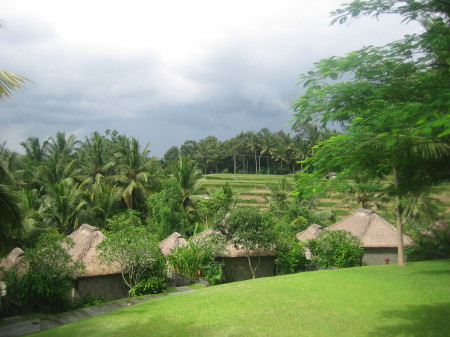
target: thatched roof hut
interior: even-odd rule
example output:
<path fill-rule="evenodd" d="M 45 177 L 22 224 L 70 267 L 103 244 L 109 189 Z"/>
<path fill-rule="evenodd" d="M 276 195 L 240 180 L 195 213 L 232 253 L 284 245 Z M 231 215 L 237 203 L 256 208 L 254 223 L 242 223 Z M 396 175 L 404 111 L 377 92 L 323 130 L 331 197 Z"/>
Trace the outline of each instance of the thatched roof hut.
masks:
<path fill-rule="evenodd" d="M 376 247 L 397 247 L 397 229 L 375 212 L 375 211 L 367 209 L 358 209 L 355 213 L 328 227 L 327 230 L 345 230 L 358 237 L 365 248 Z M 404 246 L 409 246 L 413 244 L 412 239 L 403 233 L 403 240 Z"/>
<path fill-rule="evenodd" d="M 368 264 L 383 264 L 388 257 L 392 264 L 397 262 L 397 229 L 375 212 L 375 211 L 367 209 L 359 209 L 353 214 L 326 228 L 318 228 L 321 226 L 312 225 L 306 230 L 297 234 L 296 238 L 301 241 L 317 238 L 320 233 L 323 229 L 330 230 L 344 230 L 359 238 L 365 250 L 365 254 L 362 261 Z M 403 233 L 403 240 L 404 246 L 409 246 L 413 244 L 412 239 Z"/>
<path fill-rule="evenodd" d="M 396 227 L 393 226 L 374 211 L 367 209 L 359 209 L 353 214 L 326 228 L 326 230 L 344 230 L 359 238 L 364 247 L 397 247 Z M 324 227 L 313 224 L 306 230 L 297 234 L 296 238 L 301 241 L 305 241 L 308 239 L 316 239 Z M 414 244 L 410 237 L 404 234 L 403 239 L 404 245 L 407 246 Z"/>
<path fill-rule="evenodd" d="M 19 274 L 23 274 L 25 273 L 27 268 L 26 267 L 25 263 L 23 262 L 24 252 L 21 248 L 15 247 L 7 256 L 0 260 L 0 267 L 6 271 L 11 270 L 11 269 L 16 270 Z M 0 269 L 0 280 L 3 276 L 3 274 Z"/>
<path fill-rule="evenodd" d="M 104 263 L 100 257 L 100 253 L 96 248 L 99 243 L 103 241 L 107 237 L 97 228 L 87 224 L 83 224 L 75 231 L 68 236 L 70 238 L 74 241 L 74 246 L 69 249 L 69 253 L 72 257 L 74 261 L 78 261 L 84 263 L 85 269 L 77 277 L 82 277 L 106 275 L 117 274 L 121 273 L 120 267 L 116 265 L 109 265 Z"/>
<path fill-rule="evenodd" d="M 172 251 L 176 250 L 178 247 L 186 245 L 187 243 L 186 239 L 180 234 L 178 232 L 174 232 L 168 237 L 162 241 L 158 244 L 158 247 L 163 255 L 167 257 L 168 256 L 172 253 Z"/>

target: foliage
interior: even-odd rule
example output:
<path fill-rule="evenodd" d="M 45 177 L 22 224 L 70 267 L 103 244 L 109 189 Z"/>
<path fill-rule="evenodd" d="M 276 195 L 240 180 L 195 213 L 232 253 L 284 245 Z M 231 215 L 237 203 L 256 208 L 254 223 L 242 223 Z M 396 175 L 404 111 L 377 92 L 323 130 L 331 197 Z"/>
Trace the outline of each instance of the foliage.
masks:
<path fill-rule="evenodd" d="M 53 312 L 65 310 L 69 307 L 69 292 L 73 286 L 73 280 L 75 276 L 83 267 L 82 263 L 72 261 L 72 258 L 67 249 L 73 246 L 73 241 L 69 238 L 58 234 L 50 233 L 44 233 L 39 238 L 34 248 L 25 251 L 25 261 L 28 267 L 26 272 L 23 276 L 19 276 L 11 274 L 7 281 L 8 287 L 8 295 L 17 300 L 21 303 L 44 312 Z"/>
<path fill-rule="evenodd" d="M 98 245 L 96 249 L 100 250 L 100 255 L 106 263 L 118 265 L 121 269 L 123 279 L 127 286 L 131 289 L 143 280 L 151 276 L 164 277 L 165 269 L 165 261 L 157 246 L 158 240 L 153 234 L 149 233 L 148 229 L 142 226 L 126 226 L 120 231 L 113 233 L 108 233 L 107 238 Z"/>
<path fill-rule="evenodd" d="M 295 202 L 291 202 L 287 210 L 285 215 L 281 219 L 275 226 L 277 233 L 283 232 L 284 233 L 289 233 L 290 235 L 294 235 L 299 232 L 305 230 L 309 226 L 314 223 L 319 223 L 319 219 L 315 216 L 313 212 L 306 207 L 302 207 Z"/>
<path fill-rule="evenodd" d="M 154 226 L 159 238 L 163 239 L 165 238 L 174 232 L 178 232 L 184 235 L 192 231 L 192 227 L 190 226 L 188 216 L 183 206 L 183 196 L 179 184 L 173 177 L 163 182 L 163 189 L 159 192 L 152 194 L 147 200 L 147 204 L 150 212 L 150 216 L 148 220 L 151 226 Z"/>
<path fill-rule="evenodd" d="M 269 213 L 260 211 L 252 208 L 234 208 L 220 221 L 216 224 L 216 228 L 227 237 L 227 238 L 235 247 L 244 251 L 247 257 L 250 270 L 254 279 L 255 277 L 255 272 L 258 267 L 259 261 L 253 268 L 250 257 L 251 252 L 257 252 L 273 248 L 273 242 L 275 237 L 274 228 L 274 223 L 273 219 Z"/>
<path fill-rule="evenodd" d="M 199 237 L 194 241 L 190 241 L 187 245 L 178 247 L 173 253 L 169 255 L 168 260 L 174 272 L 183 276 L 194 279 L 203 276 L 212 284 L 219 282 L 221 278 L 221 263 L 214 259 L 225 250 L 225 240 L 221 235 L 211 234 L 204 237 Z"/>
<path fill-rule="evenodd" d="M 142 280 L 130 289 L 129 294 L 134 297 L 135 296 L 139 296 L 148 294 L 152 294 L 165 293 L 167 288 L 166 277 L 151 276 Z"/>
<path fill-rule="evenodd" d="M 304 247 L 303 243 L 295 239 L 294 235 L 286 234 L 284 235 L 279 235 L 276 241 L 276 246 L 275 250 L 276 254 L 277 272 L 279 275 L 295 273 L 305 269 L 307 264 Z"/>
<path fill-rule="evenodd" d="M 399 234 L 405 221 L 403 214 L 407 204 L 412 198 L 429 193 L 431 186 L 449 179 L 450 137 L 449 101 L 450 65 L 450 17 L 449 4 L 445 1 L 364 1 L 356 0 L 334 12 L 336 22 L 345 22 L 348 17 L 359 17 L 365 15 L 377 16 L 386 13 L 402 14 L 406 20 L 418 20 L 424 28 L 424 33 L 405 37 L 381 47 L 368 46 L 341 57 L 333 57 L 316 62 L 313 70 L 300 76 L 307 91 L 292 105 L 296 113 L 295 125 L 313 121 L 324 123 L 340 123 L 345 129 L 345 133 L 332 137 L 315 147 L 314 157 L 309 159 L 308 163 L 320 169 L 322 174 L 337 169 L 353 172 L 375 180 L 390 176 L 392 183 L 383 190 L 396 202 L 395 212 Z M 399 264 L 404 265 L 402 236 L 398 235 Z"/>
<path fill-rule="evenodd" d="M 350 234 L 349 232 L 340 230 L 332 231 L 323 230 L 316 240 L 309 240 L 309 247 L 311 251 L 312 261 L 316 266 L 323 268 L 343 268 L 361 265 L 362 259 L 364 252 L 361 244 L 358 238 Z"/>
<path fill-rule="evenodd" d="M 83 298 L 82 301 L 78 302 L 76 305 L 77 308 L 84 308 L 101 304 L 105 302 L 103 297 L 97 296 L 87 296 Z"/>
<path fill-rule="evenodd" d="M 406 251 L 409 261 L 415 261 L 450 258 L 450 231 L 447 227 L 443 229 L 430 227 L 411 236 L 415 244 L 406 248 Z"/>
<path fill-rule="evenodd" d="M 126 211 L 113 215 L 112 218 L 107 220 L 107 229 L 109 233 L 116 233 L 129 227 L 139 227 L 143 225 L 142 221 L 139 216 L 139 212 L 132 210 L 126 210 Z"/>

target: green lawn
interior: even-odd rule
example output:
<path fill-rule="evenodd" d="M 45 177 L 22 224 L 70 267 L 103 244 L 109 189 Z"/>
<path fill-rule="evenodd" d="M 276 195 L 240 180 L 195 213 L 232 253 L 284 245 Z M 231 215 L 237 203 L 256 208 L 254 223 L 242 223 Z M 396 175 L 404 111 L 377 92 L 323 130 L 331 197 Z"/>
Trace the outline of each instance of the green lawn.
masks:
<path fill-rule="evenodd" d="M 177 296 L 159 298 L 100 316 L 39 333 L 38 336 L 373 336 L 377 337 L 384 336 L 448 336 L 450 329 L 450 260 L 411 263 L 402 268 L 395 265 L 364 267 L 301 273 L 293 275 L 265 278 L 216 286 Z"/>

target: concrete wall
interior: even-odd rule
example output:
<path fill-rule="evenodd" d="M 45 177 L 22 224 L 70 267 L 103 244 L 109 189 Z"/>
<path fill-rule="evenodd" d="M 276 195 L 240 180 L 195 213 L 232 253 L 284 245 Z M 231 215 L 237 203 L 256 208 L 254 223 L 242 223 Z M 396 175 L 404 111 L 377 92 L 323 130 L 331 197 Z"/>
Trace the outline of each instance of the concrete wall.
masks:
<path fill-rule="evenodd" d="M 398 261 L 398 252 L 397 248 L 364 248 L 363 264 L 368 265 L 380 265 L 385 264 L 385 260 L 387 257 L 390 259 L 389 264 L 396 264 Z"/>
<path fill-rule="evenodd" d="M 117 299 L 129 297 L 128 292 L 129 289 L 124 282 L 122 278 L 121 274 L 115 274 L 111 275 L 107 275 L 88 277 L 84 277 L 77 279 L 75 283 L 74 296 L 76 300 L 81 299 L 87 296 L 103 297 L 107 301 L 115 300 Z"/>
<path fill-rule="evenodd" d="M 233 258 L 222 258 L 225 263 L 223 270 L 223 275 L 226 282 L 231 282 L 252 279 L 252 275 L 248 265 L 248 261 L 246 257 L 237 257 Z M 275 257 L 261 257 L 259 265 L 255 273 L 256 277 L 260 277 L 275 276 Z M 258 257 L 252 257 L 251 261 L 253 268 L 258 262 Z"/>

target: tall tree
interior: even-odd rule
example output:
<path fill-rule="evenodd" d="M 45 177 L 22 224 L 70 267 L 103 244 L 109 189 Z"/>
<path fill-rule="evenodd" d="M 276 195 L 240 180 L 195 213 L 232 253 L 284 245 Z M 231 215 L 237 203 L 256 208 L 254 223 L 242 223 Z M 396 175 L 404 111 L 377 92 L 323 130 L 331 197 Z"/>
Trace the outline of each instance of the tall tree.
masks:
<path fill-rule="evenodd" d="M 141 148 L 138 140 L 132 137 L 131 140 L 124 140 L 122 146 L 115 155 L 116 159 L 116 169 L 119 173 L 113 178 L 124 187 L 122 197 L 128 209 L 134 209 L 134 204 L 136 200 L 136 195 L 139 191 L 145 198 L 150 194 L 157 184 L 156 174 L 157 174 L 156 162 L 153 158 L 149 158 L 149 143 L 141 150 Z"/>
<path fill-rule="evenodd" d="M 425 31 L 421 34 L 409 36 L 381 47 L 366 47 L 341 57 L 334 57 L 317 62 L 314 69 L 301 77 L 307 90 L 293 106 L 296 113 L 296 125 L 314 120 L 324 123 L 339 122 L 345 127 L 346 133 L 331 138 L 318 147 L 310 163 L 327 170 L 339 167 L 351 172 L 360 172 L 374 178 L 387 177 L 392 183 L 387 191 L 395 200 L 396 207 L 399 265 L 404 265 L 402 229 L 405 220 L 403 212 L 411 195 L 429 192 L 430 186 L 449 178 L 450 166 L 450 120 L 449 116 L 450 104 L 448 97 L 450 90 L 450 3 L 446 1 L 402 1 L 383 0 L 353 1 L 335 12 L 335 22 L 345 22 L 348 17 L 358 17 L 364 15 L 378 16 L 385 13 L 402 14 L 406 20 L 418 20 L 424 24 Z"/>

